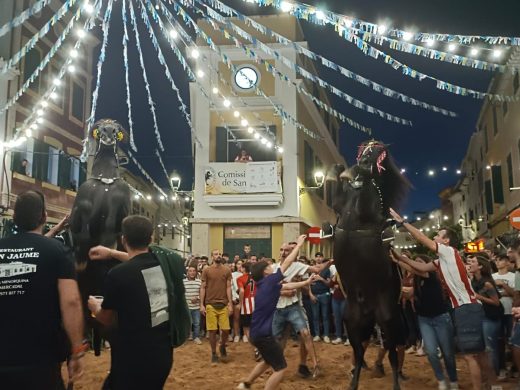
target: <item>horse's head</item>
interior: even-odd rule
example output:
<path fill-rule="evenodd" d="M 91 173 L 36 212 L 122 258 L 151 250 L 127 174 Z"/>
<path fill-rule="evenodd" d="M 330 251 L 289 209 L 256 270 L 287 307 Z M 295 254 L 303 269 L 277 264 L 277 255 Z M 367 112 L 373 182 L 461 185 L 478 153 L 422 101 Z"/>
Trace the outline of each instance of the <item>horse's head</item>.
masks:
<path fill-rule="evenodd" d="M 93 127 L 92 134 L 93 138 L 97 140 L 100 145 L 112 146 L 119 142 L 126 141 L 127 137 L 126 131 L 124 129 L 121 124 L 114 120 L 110 119 L 101 119 L 95 123 Z"/>
<path fill-rule="evenodd" d="M 356 160 L 358 168 L 364 171 L 368 171 L 372 175 L 380 174 L 386 169 L 384 165 L 386 158 L 390 156 L 387 150 L 387 146 L 383 143 L 379 141 L 374 140 L 370 140 L 363 143 L 358 147 L 358 151 Z"/>

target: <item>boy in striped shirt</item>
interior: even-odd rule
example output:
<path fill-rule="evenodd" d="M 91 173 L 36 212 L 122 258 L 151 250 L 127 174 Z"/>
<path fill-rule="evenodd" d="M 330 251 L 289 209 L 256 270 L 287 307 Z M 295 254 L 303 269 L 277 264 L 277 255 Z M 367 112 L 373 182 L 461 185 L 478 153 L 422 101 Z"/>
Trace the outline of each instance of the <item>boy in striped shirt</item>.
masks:
<path fill-rule="evenodd" d="M 244 332 L 243 341 L 247 343 L 249 336 L 249 331 L 252 315 L 254 308 L 254 302 L 256 291 L 256 285 L 250 273 L 252 265 L 250 262 L 245 262 L 242 266 L 244 273 L 242 276 L 237 279 L 237 283 L 239 291 L 239 301 L 241 318 L 241 322 Z"/>
<path fill-rule="evenodd" d="M 185 291 L 186 300 L 190 311 L 192 323 L 193 331 L 192 336 L 194 343 L 198 345 L 202 344 L 202 343 L 199 337 L 200 327 L 200 296 L 201 280 L 197 278 L 197 270 L 195 266 L 189 266 L 187 272 L 187 278 L 183 280 Z"/>

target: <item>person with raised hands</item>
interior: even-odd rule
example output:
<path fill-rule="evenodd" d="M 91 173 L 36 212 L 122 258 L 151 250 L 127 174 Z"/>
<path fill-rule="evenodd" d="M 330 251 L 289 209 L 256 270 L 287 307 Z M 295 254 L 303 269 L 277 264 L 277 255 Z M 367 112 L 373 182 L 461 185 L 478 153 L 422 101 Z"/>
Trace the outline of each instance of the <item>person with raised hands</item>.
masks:
<path fill-rule="evenodd" d="M 278 340 L 272 335 L 272 322 L 281 291 L 301 288 L 314 282 L 317 276 L 313 275 L 305 281 L 292 283 L 282 283 L 284 274 L 295 260 L 301 247 L 305 243 L 306 235 L 301 235 L 298 239 L 296 245 L 275 273 L 273 267 L 265 260 L 259 261 L 252 266 L 252 277 L 256 284 L 257 292 L 255 298 L 255 309 L 252 316 L 250 332 L 250 341 L 260 352 L 264 360 L 256 365 L 246 380 L 238 385 L 237 389 L 250 389 L 252 383 L 270 367 L 273 369 L 273 373 L 266 382 L 264 389 L 276 389 L 282 380 L 287 366 L 282 347 Z"/>

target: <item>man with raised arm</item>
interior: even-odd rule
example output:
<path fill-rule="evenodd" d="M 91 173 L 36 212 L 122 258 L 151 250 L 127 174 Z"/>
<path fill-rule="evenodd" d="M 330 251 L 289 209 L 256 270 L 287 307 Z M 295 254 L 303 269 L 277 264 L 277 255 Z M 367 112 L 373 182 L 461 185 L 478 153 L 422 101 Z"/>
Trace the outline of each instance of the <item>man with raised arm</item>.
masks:
<path fill-rule="evenodd" d="M 403 262 L 418 272 L 429 272 L 438 270 L 441 280 L 446 287 L 453 312 L 454 325 L 458 350 L 463 354 L 470 372 L 473 388 L 480 389 L 482 384 L 482 373 L 484 373 L 489 382 L 494 383 L 496 379 L 496 375 L 492 369 L 486 353 L 482 327 L 484 316 L 482 305 L 480 304 L 472 287 L 463 262 L 456 248 L 458 243 L 456 232 L 446 228 L 440 229 L 432 240 L 412 225 L 406 221 L 394 210 L 390 207 L 390 215 L 401 225 L 420 243 L 433 252 L 438 253 L 438 259 L 428 263 L 415 262 L 406 257 L 399 257 L 399 261 Z M 502 388 L 496 385 L 495 389 Z"/>
<path fill-rule="evenodd" d="M 296 245 L 275 273 L 273 267 L 265 260 L 255 263 L 252 268 L 252 277 L 256 283 L 257 289 L 255 300 L 255 308 L 252 318 L 250 331 L 251 343 L 260 351 L 264 361 L 257 364 L 245 382 L 240 383 L 237 389 L 250 389 L 252 383 L 270 367 L 273 369 L 273 373 L 266 382 L 264 389 L 269 390 L 276 389 L 283 378 L 284 372 L 287 366 L 284 356 L 282 347 L 273 335 L 271 325 L 281 291 L 286 290 L 297 289 L 310 284 L 315 280 L 313 276 L 302 282 L 282 284 L 284 274 L 296 258 L 300 247 L 304 244 L 306 236 L 302 234 L 298 239 Z"/>

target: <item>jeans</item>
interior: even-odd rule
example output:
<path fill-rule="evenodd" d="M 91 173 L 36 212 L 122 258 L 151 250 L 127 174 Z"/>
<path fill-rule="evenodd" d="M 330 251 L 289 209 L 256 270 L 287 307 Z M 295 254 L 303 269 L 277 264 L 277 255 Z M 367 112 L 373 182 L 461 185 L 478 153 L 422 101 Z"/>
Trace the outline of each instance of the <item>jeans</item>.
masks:
<path fill-rule="evenodd" d="M 323 327 L 323 336 L 329 336 L 330 324 L 329 326 L 330 308 L 330 303 L 331 297 L 330 293 L 325 293 L 316 295 L 317 300 L 316 303 L 312 303 L 312 310 L 313 320 L 314 326 L 315 336 L 320 336 L 320 312 L 322 317 Z"/>
<path fill-rule="evenodd" d="M 190 312 L 193 330 L 193 338 L 199 338 L 200 328 L 200 320 L 201 318 L 200 309 L 190 309 Z"/>
<path fill-rule="evenodd" d="M 438 381 L 444 381 L 444 375 L 441 363 L 437 351 L 438 347 L 441 350 L 445 366 L 450 382 L 457 382 L 457 377 L 455 355 L 454 330 L 450 315 L 447 312 L 435 317 L 428 317 L 418 316 L 419 326 L 424 345 L 424 349 L 427 355 L 435 375 Z"/>
<path fill-rule="evenodd" d="M 490 355 L 492 365 L 497 375 L 499 372 L 499 363 L 498 348 L 499 346 L 498 341 L 500 334 L 501 324 L 501 320 L 492 320 L 488 318 L 484 318 L 482 325 L 482 327 L 486 348 Z"/>
<path fill-rule="evenodd" d="M 511 314 L 503 314 L 501 321 L 501 329 L 499 337 L 499 365 L 500 369 L 506 369 L 506 346 L 509 342 L 509 339 L 511 336 L 513 321 Z"/>
<path fill-rule="evenodd" d="M 341 338 L 343 334 L 344 325 L 343 318 L 344 314 L 346 305 L 346 299 L 339 300 L 332 298 L 332 308 L 334 319 L 335 329 L 335 333 L 337 338 Z"/>

